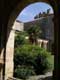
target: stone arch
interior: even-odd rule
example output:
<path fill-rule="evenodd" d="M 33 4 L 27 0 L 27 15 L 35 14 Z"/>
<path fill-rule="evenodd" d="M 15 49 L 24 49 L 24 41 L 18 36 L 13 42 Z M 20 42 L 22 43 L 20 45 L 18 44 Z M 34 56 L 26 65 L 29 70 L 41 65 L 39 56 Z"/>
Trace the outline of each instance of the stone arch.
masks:
<path fill-rule="evenodd" d="M 12 28 L 14 24 L 16 18 L 22 9 L 28 5 L 35 2 L 45 2 L 51 5 L 53 7 L 54 10 L 54 15 L 57 15 L 57 4 L 55 3 L 55 0 L 27 0 L 27 1 L 26 0 L 24 1 L 19 2 L 15 9 L 13 10 L 13 12 L 10 14 L 9 21 L 8 21 L 8 28 L 7 28 L 7 45 L 6 45 L 6 58 L 5 58 L 6 60 L 5 60 L 5 78 L 7 80 L 8 78 L 13 76 L 13 68 L 14 66 L 13 66 L 14 64 L 13 64 L 13 53 L 14 53 L 14 31 L 13 28 Z M 8 57 L 10 58 L 8 59 Z M 10 61 L 8 62 L 8 60 Z M 7 66 L 8 64 L 9 66 Z M 10 53 L 12 53 L 10 54 Z M 11 48 L 12 47 L 12 48 Z M 11 51 L 11 52 L 10 52 Z M 9 63 L 10 62 L 10 63 Z M 11 62 L 12 62 L 12 63 Z M 11 64 L 10 64 L 11 63 Z M 10 64 L 10 65 L 9 64 Z"/>

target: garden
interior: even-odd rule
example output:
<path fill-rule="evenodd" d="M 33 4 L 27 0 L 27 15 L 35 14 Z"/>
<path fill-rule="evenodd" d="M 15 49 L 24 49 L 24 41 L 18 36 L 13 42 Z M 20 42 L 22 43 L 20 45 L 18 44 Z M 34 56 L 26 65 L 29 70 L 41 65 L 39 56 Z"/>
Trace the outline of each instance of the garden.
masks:
<path fill-rule="evenodd" d="M 37 33 L 39 29 L 34 29 L 36 30 L 32 29 L 34 30 L 30 30 L 28 31 L 32 31 L 32 32 L 28 32 L 30 33 L 23 31 L 25 32 L 16 32 L 15 41 L 14 57 L 14 77 L 19 78 L 23 80 L 25 80 L 29 78 L 31 76 L 35 76 L 45 74 L 45 73 L 53 71 L 54 67 L 54 56 L 50 54 L 52 53 L 47 50 L 45 50 L 45 49 L 40 47 L 39 45 L 35 44 L 33 44 L 34 41 L 35 41 L 37 43 L 37 40 L 35 40 L 39 37 L 36 36 L 36 32 Z M 27 36 L 29 36 L 33 38 L 25 39 L 26 35 Z M 33 35 L 32 37 L 31 34 L 31 33 L 33 32 Z M 32 43 L 31 45 L 31 42 L 33 40 L 34 40 Z"/>

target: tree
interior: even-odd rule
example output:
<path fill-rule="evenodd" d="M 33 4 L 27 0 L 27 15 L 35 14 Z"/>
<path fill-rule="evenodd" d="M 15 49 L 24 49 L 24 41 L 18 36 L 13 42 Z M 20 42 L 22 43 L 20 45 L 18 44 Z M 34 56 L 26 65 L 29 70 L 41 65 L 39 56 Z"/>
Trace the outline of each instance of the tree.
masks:
<path fill-rule="evenodd" d="M 25 32 L 16 32 L 15 37 L 15 47 L 18 47 L 28 42 L 25 38 L 28 34 L 28 33 L 24 31 Z"/>
<path fill-rule="evenodd" d="M 39 43 L 37 41 L 37 40 L 41 32 L 42 32 L 39 25 L 34 25 L 36 26 L 32 26 L 32 27 L 28 29 L 29 39 L 30 43 L 35 44 Z"/>
<path fill-rule="evenodd" d="M 50 8 L 48 9 L 47 10 L 47 14 L 51 13 L 50 12 Z"/>

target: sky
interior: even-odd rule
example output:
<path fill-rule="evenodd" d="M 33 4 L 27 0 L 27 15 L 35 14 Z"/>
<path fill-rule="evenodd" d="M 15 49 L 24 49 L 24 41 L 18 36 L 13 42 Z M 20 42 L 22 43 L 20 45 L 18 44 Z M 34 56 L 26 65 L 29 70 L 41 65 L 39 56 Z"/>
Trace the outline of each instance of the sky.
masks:
<path fill-rule="evenodd" d="M 22 10 L 18 16 L 17 19 L 18 20 L 22 22 L 28 22 L 34 20 L 34 15 L 35 17 L 38 13 L 42 12 L 40 13 L 44 12 L 48 11 L 46 10 L 50 8 L 50 13 L 53 13 L 53 11 L 52 7 L 48 4 L 41 2 L 36 2 L 38 3 L 34 3 L 29 5 Z"/>

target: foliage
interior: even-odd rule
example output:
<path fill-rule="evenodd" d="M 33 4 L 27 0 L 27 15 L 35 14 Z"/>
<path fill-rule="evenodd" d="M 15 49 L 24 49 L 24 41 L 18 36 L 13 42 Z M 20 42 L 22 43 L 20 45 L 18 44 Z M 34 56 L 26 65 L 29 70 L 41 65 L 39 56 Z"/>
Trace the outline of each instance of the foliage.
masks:
<path fill-rule="evenodd" d="M 41 31 L 42 32 L 39 25 L 33 25 L 35 26 L 31 26 L 28 30 L 29 31 L 27 31 L 29 35 L 29 39 L 32 44 L 34 43 L 37 44 L 37 39 L 40 35 Z"/>
<path fill-rule="evenodd" d="M 28 33 L 31 34 L 32 33 L 36 35 L 34 36 L 38 36 L 39 33 L 41 33 L 41 30 L 39 25 L 33 25 L 35 26 L 31 26 L 28 30 Z"/>
<path fill-rule="evenodd" d="M 49 52 L 44 49 L 39 47 L 40 46 L 30 45 L 24 45 L 18 48 L 15 48 L 15 53 L 14 57 L 15 55 L 14 59 L 15 65 L 15 71 L 17 68 L 17 66 L 21 65 L 19 66 L 23 65 L 28 66 L 33 66 L 34 70 L 35 73 L 38 74 L 42 74 L 48 71 L 54 70 L 53 69 L 53 57 Z"/>
<path fill-rule="evenodd" d="M 28 67 L 23 65 L 24 66 L 18 66 L 15 70 L 15 77 L 22 78 L 20 79 L 26 80 L 28 78 L 30 77 L 28 76 L 35 75 L 35 73 L 33 69 L 33 67 L 29 66 Z"/>
<path fill-rule="evenodd" d="M 29 43 L 27 42 L 29 41 L 24 38 L 29 34 L 26 32 L 16 32 L 15 39 L 15 47 L 21 46 L 21 45 L 26 44 Z"/>

